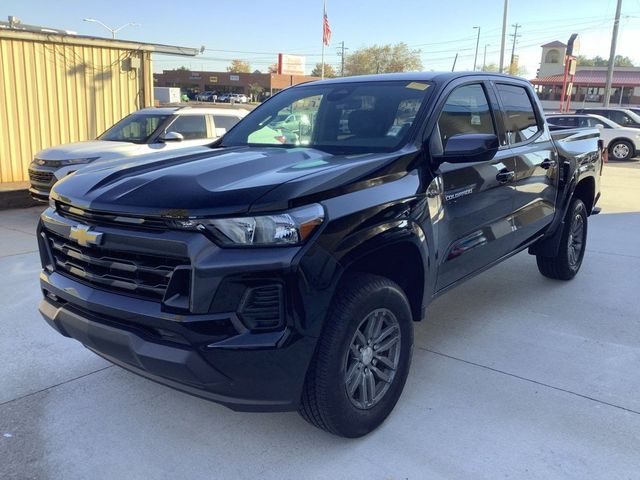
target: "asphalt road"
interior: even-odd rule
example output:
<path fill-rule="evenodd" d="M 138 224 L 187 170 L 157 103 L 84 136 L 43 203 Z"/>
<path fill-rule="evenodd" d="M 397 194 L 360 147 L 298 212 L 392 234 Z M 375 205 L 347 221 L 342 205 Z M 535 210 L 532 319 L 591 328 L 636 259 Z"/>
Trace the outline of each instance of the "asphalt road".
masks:
<path fill-rule="evenodd" d="M 220 406 L 166 388 L 115 367 L 53 331 L 37 314 L 39 265 L 34 230 L 39 209 L 0 211 L 0 412 L 0 479 L 189 479 L 193 478 L 328 479 L 477 479 L 516 478 L 632 479 L 640 477 L 640 296 L 638 292 L 640 261 L 640 164 L 608 164 L 603 181 L 603 213 L 590 219 L 587 255 L 580 276 L 568 283 L 551 281 L 538 275 L 534 259 L 524 252 L 437 300 L 429 309 L 427 320 L 417 325 L 415 351 L 409 381 L 395 411 L 380 429 L 358 441 L 337 438 L 308 426 L 297 414 L 237 414 Z"/>

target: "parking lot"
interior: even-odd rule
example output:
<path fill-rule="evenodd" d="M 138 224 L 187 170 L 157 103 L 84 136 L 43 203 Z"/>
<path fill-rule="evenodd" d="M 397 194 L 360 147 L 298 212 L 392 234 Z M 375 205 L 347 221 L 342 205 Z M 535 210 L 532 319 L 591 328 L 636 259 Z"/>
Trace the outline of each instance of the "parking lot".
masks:
<path fill-rule="evenodd" d="M 0 313 L 0 479 L 234 478 L 287 479 L 310 478 L 430 479 L 527 478 L 638 478 L 640 467 L 640 303 L 637 284 L 640 275 L 640 160 L 632 163 L 606 165 L 603 180 L 602 214 L 590 218 L 588 248 L 582 270 L 576 279 L 566 284 L 546 279 L 538 273 L 534 258 L 524 252 L 438 299 L 429 309 L 426 321 L 415 325 L 416 338 L 411 374 L 398 406 L 380 429 L 357 441 L 335 437 L 309 426 L 296 413 L 270 414 L 236 413 L 215 404 L 170 389 L 110 365 L 81 346 L 53 331 L 37 313 L 39 260 L 35 240 L 35 227 L 40 208 L 0 211 L 0 296 L 3 308 Z"/>

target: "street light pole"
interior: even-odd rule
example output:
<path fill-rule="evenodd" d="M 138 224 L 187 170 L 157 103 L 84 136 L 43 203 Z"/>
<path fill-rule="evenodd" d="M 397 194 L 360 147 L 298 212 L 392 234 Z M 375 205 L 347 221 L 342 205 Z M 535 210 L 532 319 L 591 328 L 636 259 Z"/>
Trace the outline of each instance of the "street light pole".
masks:
<path fill-rule="evenodd" d="M 620 20 L 622 0 L 618 0 L 616 10 L 611 42 L 609 62 L 607 72 L 606 84 L 604 94 L 604 107 L 608 107 L 610 103 L 610 99 L 613 76 L 618 31 Z"/>
<path fill-rule="evenodd" d="M 508 6 L 509 0 L 504 0 L 503 21 L 502 26 L 501 45 L 500 49 L 499 72 L 501 73 L 503 72 L 504 64 L 504 54 L 506 39 L 507 20 L 508 14 Z"/>
<path fill-rule="evenodd" d="M 96 23 L 100 25 L 111 32 L 112 36 L 112 40 L 116 38 L 116 33 L 125 28 L 129 26 L 140 26 L 140 24 L 134 22 L 130 22 L 120 26 L 120 27 L 115 28 L 115 29 L 108 26 L 102 22 L 96 19 L 90 18 L 84 18 L 83 21 L 87 22 Z"/>
<path fill-rule="evenodd" d="M 482 71 L 485 71 L 486 65 L 486 58 L 487 46 L 489 46 L 489 44 L 485 44 L 484 46 L 483 63 Z"/>
<path fill-rule="evenodd" d="M 473 69 L 475 72 L 477 64 L 477 60 L 479 44 L 481 28 L 480 26 L 474 26 L 473 29 L 477 29 L 478 31 L 476 45 L 475 52 Z"/>

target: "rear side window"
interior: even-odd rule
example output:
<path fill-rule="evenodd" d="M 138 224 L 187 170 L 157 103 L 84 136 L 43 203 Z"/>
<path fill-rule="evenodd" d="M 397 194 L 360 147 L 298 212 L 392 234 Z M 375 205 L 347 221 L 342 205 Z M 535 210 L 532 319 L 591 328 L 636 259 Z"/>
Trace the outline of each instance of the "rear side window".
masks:
<path fill-rule="evenodd" d="M 621 111 L 612 110 L 607 112 L 607 117 L 617 123 L 623 126 L 629 124 L 633 123 L 630 117 L 625 113 Z"/>
<path fill-rule="evenodd" d="M 215 129 L 224 129 L 225 132 L 230 130 L 240 119 L 238 117 L 227 115 L 213 115 Z"/>
<path fill-rule="evenodd" d="M 550 124 L 559 126 L 570 127 L 575 127 L 576 125 L 576 118 L 574 117 L 548 117 L 547 119 Z"/>
<path fill-rule="evenodd" d="M 167 130 L 167 132 L 177 132 L 183 135 L 185 140 L 204 139 L 208 137 L 207 130 L 206 120 L 204 115 L 180 115 L 171 125 Z"/>
<path fill-rule="evenodd" d="M 479 84 L 473 84 L 459 87 L 452 92 L 448 98 L 440 115 L 438 122 L 438 126 L 443 147 L 445 147 L 448 139 L 457 134 L 495 134 L 495 130 L 488 101 L 483 87 Z"/>
<path fill-rule="evenodd" d="M 515 144 L 525 142 L 537 134 L 540 130 L 537 120 L 534 107 L 528 94 L 526 89 L 520 86 L 504 84 L 495 84 L 504 109 L 505 127 L 507 138 L 510 144 Z"/>

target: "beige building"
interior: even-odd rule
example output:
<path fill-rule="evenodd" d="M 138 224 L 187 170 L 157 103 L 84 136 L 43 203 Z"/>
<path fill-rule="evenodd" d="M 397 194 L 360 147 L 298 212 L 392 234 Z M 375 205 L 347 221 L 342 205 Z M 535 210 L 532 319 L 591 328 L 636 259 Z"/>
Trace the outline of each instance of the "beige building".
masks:
<path fill-rule="evenodd" d="M 28 181 L 28 166 L 35 153 L 44 148 L 71 142 L 93 139 L 124 116 L 143 107 L 153 105 L 152 53 L 195 56 L 196 49 L 83 36 L 36 27 L 25 28 L 0 22 L 0 184 Z"/>

